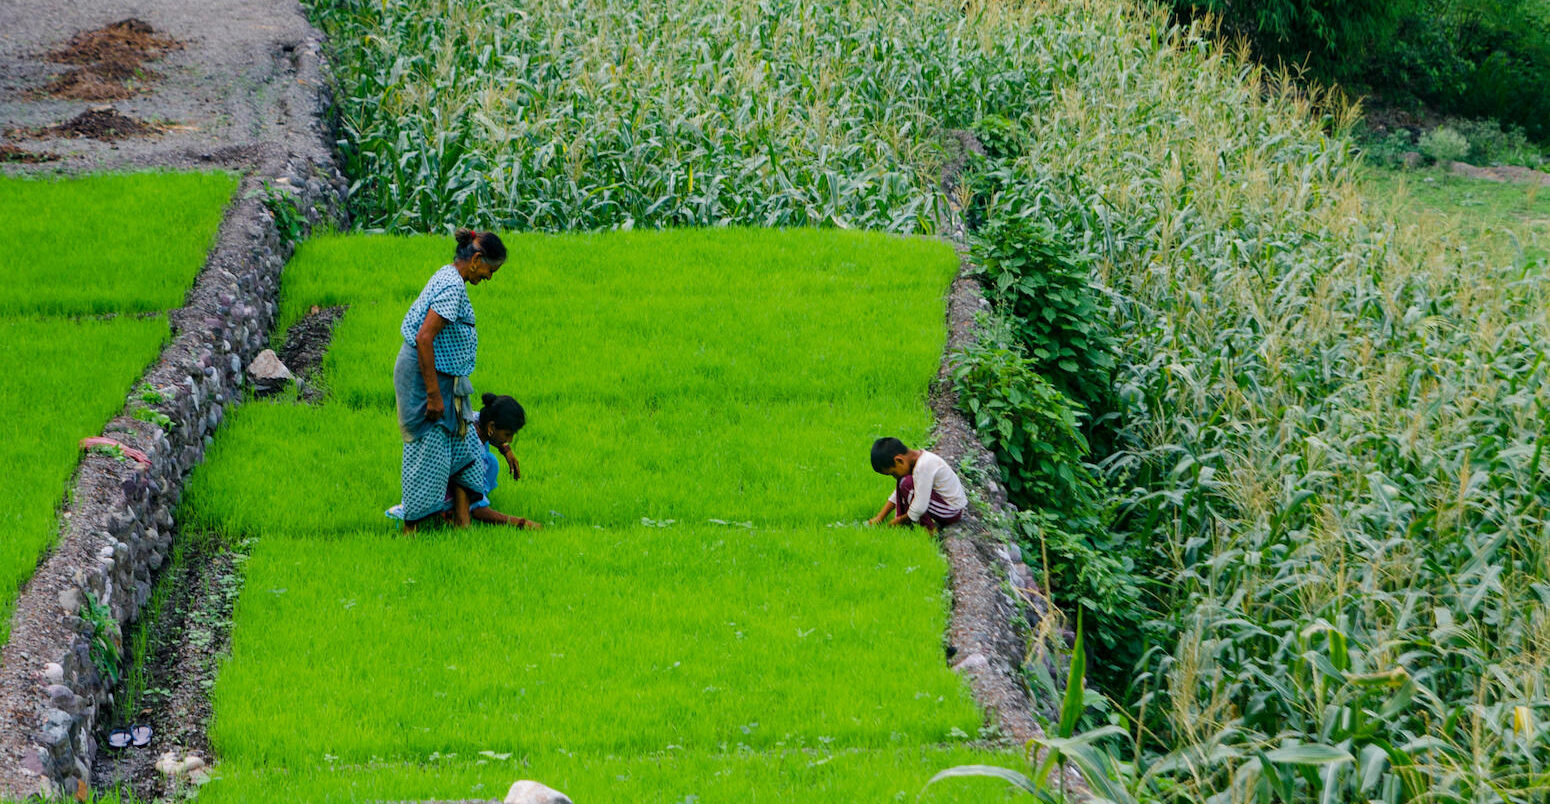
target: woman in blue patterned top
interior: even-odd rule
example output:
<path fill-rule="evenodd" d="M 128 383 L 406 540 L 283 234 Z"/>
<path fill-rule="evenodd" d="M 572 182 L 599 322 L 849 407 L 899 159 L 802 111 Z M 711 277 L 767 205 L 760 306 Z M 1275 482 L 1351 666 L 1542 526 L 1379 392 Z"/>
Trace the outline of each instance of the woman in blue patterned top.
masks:
<path fill-rule="evenodd" d="M 469 378 L 475 367 L 478 342 L 474 313 L 465 285 L 487 281 L 506 260 L 506 247 L 494 233 L 457 230 L 455 260 L 435 273 L 409 309 L 401 326 L 403 344 L 395 364 L 394 379 L 398 421 L 404 442 L 402 470 L 402 508 L 405 531 L 413 532 L 421 521 L 438 514 L 450 486 L 454 497 L 455 525 L 467 526 L 470 502 L 480 500 L 486 493 L 483 462 L 477 459 L 485 449 L 473 425 L 472 387 Z"/>

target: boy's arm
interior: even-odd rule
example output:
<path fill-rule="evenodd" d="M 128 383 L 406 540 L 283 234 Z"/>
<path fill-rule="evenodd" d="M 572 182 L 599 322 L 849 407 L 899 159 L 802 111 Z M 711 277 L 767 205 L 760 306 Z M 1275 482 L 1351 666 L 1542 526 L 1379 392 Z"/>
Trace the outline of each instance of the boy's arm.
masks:
<path fill-rule="evenodd" d="M 890 498 L 876 516 L 869 520 L 867 524 L 875 525 L 881 523 L 889 514 L 895 510 L 896 506 L 894 501 Z"/>

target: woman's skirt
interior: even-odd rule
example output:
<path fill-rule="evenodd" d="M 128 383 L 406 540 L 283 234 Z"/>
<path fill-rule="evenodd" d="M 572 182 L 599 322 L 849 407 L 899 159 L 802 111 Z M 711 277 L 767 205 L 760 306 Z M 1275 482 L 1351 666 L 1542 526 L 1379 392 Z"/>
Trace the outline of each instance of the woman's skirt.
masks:
<path fill-rule="evenodd" d="M 439 513 L 450 485 L 454 484 L 465 488 L 476 501 L 487 493 L 483 462 L 477 459 L 484 448 L 469 420 L 473 416 L 470 401 L 472 390 L 467 379 L 438 372 L 436 377 L 445 408 L 441 417 L 431 421 L 425 417 L 428 395 L 414 346 L 404 343 L 395 363 L 394 380 L 398 423 L 404 442 L 401 474 L 403 515 L 405 522 L 411 524 Z"/>

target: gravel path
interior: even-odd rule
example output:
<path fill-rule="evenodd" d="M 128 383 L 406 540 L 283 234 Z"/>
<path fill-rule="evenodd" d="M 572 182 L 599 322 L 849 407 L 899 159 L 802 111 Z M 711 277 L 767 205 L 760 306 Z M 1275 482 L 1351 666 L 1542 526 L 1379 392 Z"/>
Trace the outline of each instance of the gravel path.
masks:
<path fill-rule="evenodd" d="M 306 153 L 304 118 L 315 103 L 315 91 L 297 71 L 296 51 L 319 39 L 294 0 L 94 0 L 82 3 L 53 0 L 0 0 L 0 129 L 0 143 L 31 152 L 47 151 L 61 156 L 58 161 L 32 166 L 5 163 L 5 172 L 64 169 L 70 171 L 151 167 L 249 166 L 256 161 L 255 150 Z M 160 77 L 134 82 L 135 95 L 122 100 L 76 100 L 45 95 L 44 86 L 73 67 L 47 59 L 77 33 L 96 29 L 130 18 L 145 21 L 159 35 L 183 43 L 144 65 Z M 164 127 L 161 134 L 106 141 L 84 137 L 28 136 L 25 132 L 60 124 L 94 108 L 110 104 L 119 114 Z"/>

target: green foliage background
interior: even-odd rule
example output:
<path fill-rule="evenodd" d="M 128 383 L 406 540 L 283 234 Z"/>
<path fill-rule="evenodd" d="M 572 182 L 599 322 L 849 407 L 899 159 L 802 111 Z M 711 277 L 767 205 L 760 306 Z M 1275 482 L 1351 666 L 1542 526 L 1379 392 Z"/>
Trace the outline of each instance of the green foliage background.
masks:
<path fill-rule="evenodd" d="M 1358 91 L 1374 90 L 1393 100 L 1418 99 L 1452 115 L 1493 118 L 1524 128 L 1540 142 L 1550 136 L 1550 4 L 1543 0 L 1213 0 L 1174 0 L 1174 7 L 1187 17 L 1208 13 L 1218 16 L 1225 32 L 1248 39 L 1257 55 L 1271 65 L 1304 65 L 1315 78 L 1342 83 Z"/>

